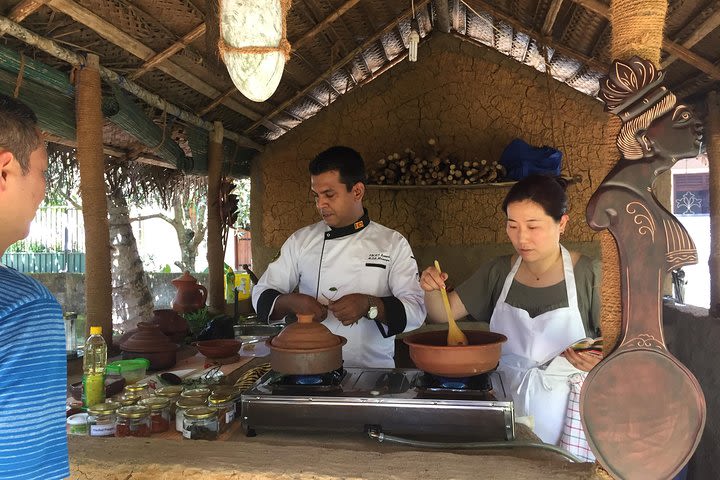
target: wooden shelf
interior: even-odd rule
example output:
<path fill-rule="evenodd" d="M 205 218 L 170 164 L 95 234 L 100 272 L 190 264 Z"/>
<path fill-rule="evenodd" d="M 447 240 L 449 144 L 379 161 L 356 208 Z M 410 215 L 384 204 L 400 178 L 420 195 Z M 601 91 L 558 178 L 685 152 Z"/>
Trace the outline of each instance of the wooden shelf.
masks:
<path fill-rule="evenodd" d="M 514 185 L 517 181 L 507 181 L 505 182 L 500 182 L 484 183 L 464 185 L 388 185 L 366 184 L 366 188 L 370 190 L 445 190 L 468 189 L 480 189 L 487 188 L 508 187 Z M 582 179 L 578 174 L 572 177 L 563 177 L 569 184 L 580 183 Z"/>

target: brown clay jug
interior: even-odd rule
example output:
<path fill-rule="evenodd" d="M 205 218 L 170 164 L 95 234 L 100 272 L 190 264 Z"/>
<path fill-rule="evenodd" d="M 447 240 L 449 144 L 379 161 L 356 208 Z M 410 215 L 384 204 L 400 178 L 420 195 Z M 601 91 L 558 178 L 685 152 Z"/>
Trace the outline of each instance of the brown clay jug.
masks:
<path fill-rule="evenodd" d="M 171 283 L 176 287 L 177 291 L 176 295 L 171 304 L 173 310 L 179 313 L 184 313 L 193 312 L 199 310 L 205 306 L 207 298 L 207 289 L 202 285 L 198 283 L 196 278 L 191 276 L 187 270 L 183 275 L 172 280 Z"/>

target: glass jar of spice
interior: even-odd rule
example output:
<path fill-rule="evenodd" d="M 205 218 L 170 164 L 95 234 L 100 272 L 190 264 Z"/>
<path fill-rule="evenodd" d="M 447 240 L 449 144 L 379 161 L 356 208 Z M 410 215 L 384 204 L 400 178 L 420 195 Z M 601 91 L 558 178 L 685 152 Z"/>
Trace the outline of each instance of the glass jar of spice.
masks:
<path fill-rule="evenodd" d="M 170 403 L 170 421 L 172 422 L 175 417 L 176 403 L 179 398 L 182 391 L 184 387 L 177 385 L 170 385 L 172 386 L 161 387 L 156 390 L 156 396 L 165 398 L 169 399 Z"/>
<path fill-rule="evenodd" d="M 141 397 L 128 393 L 127 393 L 114 397 L 113 401 L 118 404 L 122 407 L 134 405 L 139 401 Z"/>
<path fill-rule="evenodd" d="M 140 400 L 138 404 L 148 407 L 150 409 L 151 431 L 153 433 L 159 433 L 167 431 L 169 429 L 170 421 L 170 415 L 169 398 L 157 397 L 158 396 L 152 397 L 152 396 Z"/>
<path fill-rule="evenodd" d="M 87 421 L 88 425 L 89 435 L 95 437 L 114 436 L 116 428 L 116 412 L 120 405 L 113 402 L 107 402 L 94 405 L 88 409 L 88 417 Z"/>
<path fill-rule="evenodd" d="M 186 389 L 181 392 L 180 396 L 186 398 L 202 398 L 204 402 L 205 402 L 210 394 L 210 388 L 201 388 Z"/>
<path fill-rule="evenodd" d="M 237 389 L 237 387 L 230 385 L 217 385 L 211 388 L 212 394 L 221 394 L 230 396 L 235 404 L 235 413 L 240 412 L 241 404 L 241 391 Z"/>
<path fill-rule="evenodd" d="M 235 403 L 231 395 L 220 393 L 210 394 L 208 398 L 208 406 L 217 408 L 218 412 L 219 428 L 219 432 L 222 433 L 226 431 L 233 420 L 235 415 Z"/>
<path fill-rule="evenodd" d="M 205 406 L 207 402 L 202 398 L 194 398 L 180 397 L 176 403 L 176 408 L 175 425 L 177 432 L 183 432 L 183 426 L 184 414 L 185 410 L 192 407 Z"/>
<path fill-rule="evenodd" d="M 138 382 L 133 384 L 129 384 L 125 386 L 124 391 L 127 394 L 138 396 L 142 398 L 148 397 L 150 395 L 148 386 L 147 382 Z"/>
<path fill-rule="evenodd" d="M 140 405 L 132 405 L 130 406 L 122 407 L 117 410 L 116 427 L 115 433 L 116 437 L 126 437 L 130 436 L 139 437 L 149 437 L 151 432 L 150 415 L 150 408 Z"/>
<path fill-rule="evenodd" d="M 184 413 L 183 428 L 183 437 L 188 439 L 199 440 L 213 440 L 217 439 L 219 432 L 218 412 L 216 408 L 200 406 L 188 408 Z"/>

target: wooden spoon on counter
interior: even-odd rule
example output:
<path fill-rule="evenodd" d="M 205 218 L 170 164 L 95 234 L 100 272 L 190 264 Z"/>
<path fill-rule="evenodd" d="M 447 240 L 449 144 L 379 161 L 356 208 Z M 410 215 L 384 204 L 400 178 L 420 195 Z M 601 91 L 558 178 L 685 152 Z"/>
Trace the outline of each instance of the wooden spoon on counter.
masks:
<path fill-rule="evenodd" d="M 464 345 L 468 345 L 468 340 L 466 336 L 457 325 L 452 312 L 446 290 L 443 286 L 441 290 L 442 299 L 448 320 L 448 336 L 447 343 L 449 346 Z M 439 263 L 436 259 L 434 264 L 439 274 L 442 273 Z"/>

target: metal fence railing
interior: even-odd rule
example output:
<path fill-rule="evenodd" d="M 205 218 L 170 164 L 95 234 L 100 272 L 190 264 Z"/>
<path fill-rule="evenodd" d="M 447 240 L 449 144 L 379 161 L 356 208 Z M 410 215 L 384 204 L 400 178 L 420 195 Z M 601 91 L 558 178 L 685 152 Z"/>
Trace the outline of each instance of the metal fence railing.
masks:
<path fill-rule="evenodd" d="M 81 252 L 9 252 L 2 256 L 2 264 L 14 268 L 23 273 L 56 273 L 60 272 L 79 273 L 85 273 L 85 253 Z"/>
<path fill-rule="evenodd" d="M 10 246 L 7 252 L 84 252 L 85 248 L 84 229 L 82 211 L 74 208 L 52 206 L 39 208 L 31 226 L 29 235 L 24 239 Z"/>

